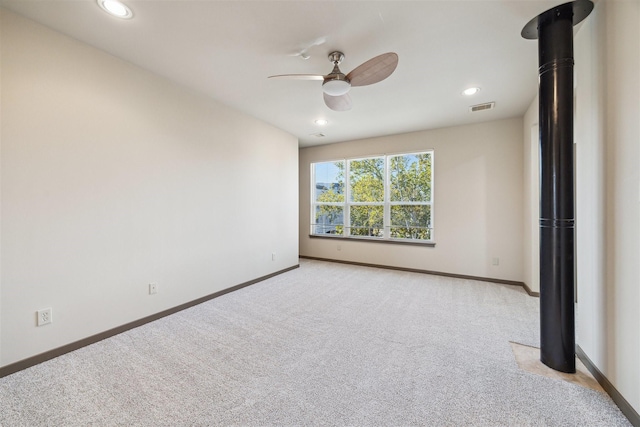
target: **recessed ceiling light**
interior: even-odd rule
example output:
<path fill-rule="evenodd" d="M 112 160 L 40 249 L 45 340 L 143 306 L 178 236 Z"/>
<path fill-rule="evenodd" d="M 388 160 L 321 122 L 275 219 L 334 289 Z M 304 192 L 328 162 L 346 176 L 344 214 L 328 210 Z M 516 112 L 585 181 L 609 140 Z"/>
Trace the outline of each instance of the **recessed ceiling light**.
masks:
<path fill-rule="evenodd" d="M 314 122 L 316 125 L 323 126 L 329 123 L 328 122 L 326 119 L 318 119 Z"/>
<path fill-rule="evenodd" d="M 124 4 L 116 0 L 96 0 L 101 8 L 110 14 L 117 17 L 125 19 L 129 19 L 133 17 L 132 11 Z"/>
<path fill-rule="evenodd" d="M 480 88 L 478 87 L 472 87 L 465 89 L 462 93 L 463 95 L 468 96 L 474 95 L 480 91 Z"/>

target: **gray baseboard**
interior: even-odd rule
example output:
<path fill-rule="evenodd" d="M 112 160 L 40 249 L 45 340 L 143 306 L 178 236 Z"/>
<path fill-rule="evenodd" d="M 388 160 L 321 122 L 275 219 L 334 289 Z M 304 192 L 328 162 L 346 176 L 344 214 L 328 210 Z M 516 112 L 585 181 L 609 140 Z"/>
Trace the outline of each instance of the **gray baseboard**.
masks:
<path fill-rule="evenodd" d="M 640 427 L 640 414 L 636 411 L 616 388 L 612 384 L 606 377 L 593 363 L 582 349 L 578 346 L 576 346 L 576 354 L 583 363 L 602 387 L 609 395 L 622 412 L 629 420 L 633 426 Z"/>
<path fill-rule="evenodd" d="M 194 306 L 237 290 L 254 284 L 289 271 L 298 268 L 299 264 L 290 267 L 234 286 L 174 307 L 97 334 L 65 345 L 8 365 L 0 368 L 0 378 L 1 378 L 62 355 L 108 338 L 145 324 Z"/>
<path fill-rule="evenodd" d="M 402 271 L 442 276 L 456 278 L 481 281 L 522 287 L 528 295 L 535 297 L 539 297 L 539 293 L 530 291 L 531 290 L 524 282 L 474 276 L 464 275 L 419 269 L 383 265 L 357 262 L 340 260 L 325 258 L 306 256 L 301 255 L 300 258 L 353 265 Z"/>

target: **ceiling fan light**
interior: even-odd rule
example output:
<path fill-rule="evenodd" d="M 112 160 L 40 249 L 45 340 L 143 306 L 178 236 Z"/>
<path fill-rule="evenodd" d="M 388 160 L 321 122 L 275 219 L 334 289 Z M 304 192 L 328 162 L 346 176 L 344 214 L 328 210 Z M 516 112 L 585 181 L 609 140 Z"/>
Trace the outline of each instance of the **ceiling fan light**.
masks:
<path fill-rule="evenodd" d="M 335 79 L 327 80 L 323 83 L 323 90 L 327 95 L 334 96 L 341 96 L 347 93 L 351 86 L 349 82 L 345 80 Z"/>

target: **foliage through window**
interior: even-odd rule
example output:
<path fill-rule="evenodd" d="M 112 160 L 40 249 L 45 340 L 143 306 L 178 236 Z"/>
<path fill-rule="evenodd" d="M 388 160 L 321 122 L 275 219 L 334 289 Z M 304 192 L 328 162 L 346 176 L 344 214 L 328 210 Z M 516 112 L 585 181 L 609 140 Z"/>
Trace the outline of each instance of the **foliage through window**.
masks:
<path fill-rule="evenodd" d="M 433 241 L 432 208 L 433 178 L 432 173 L 433 151 L 425 152 L 333 161 L 312 164 L 312 218 L 311 233 L 315 235 L 350 236 L 386 240 L 408 240 Z"/>

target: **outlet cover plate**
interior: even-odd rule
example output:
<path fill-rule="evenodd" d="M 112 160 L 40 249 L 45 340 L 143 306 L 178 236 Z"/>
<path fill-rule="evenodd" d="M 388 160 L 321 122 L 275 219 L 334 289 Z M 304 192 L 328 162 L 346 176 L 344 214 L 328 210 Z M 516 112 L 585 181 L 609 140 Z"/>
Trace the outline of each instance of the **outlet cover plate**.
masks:
<path fill-rule="evenodd" d="M 37 313 L 37 326 L 41 326 L 52 323 L 52 308 L 45 308 L 47 309 L 38 310 Z"/>

